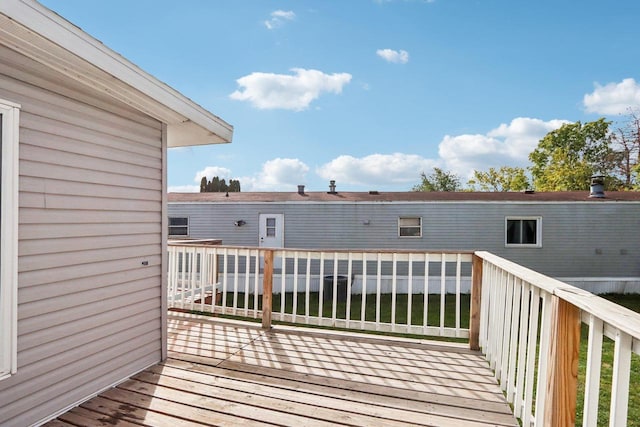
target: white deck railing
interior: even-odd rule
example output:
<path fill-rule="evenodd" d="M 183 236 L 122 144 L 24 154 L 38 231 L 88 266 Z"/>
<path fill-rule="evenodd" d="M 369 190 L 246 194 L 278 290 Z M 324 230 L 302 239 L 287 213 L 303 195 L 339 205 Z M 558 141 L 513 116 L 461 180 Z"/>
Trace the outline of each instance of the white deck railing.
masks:
<path fill-rule="evenodd" d="M 613 373 L 611 390 L 604 390 L 605 395 L 610 393 L 609 426 L 627 426 L 632 353 L 640 354 L 640 315 L 595 295 L 535 272 L 486 252 L 478 252 L 475 256 L 483 261 L 474 264 L 477 274 L 481 279 L 479 343 L 517 417 L 521 419 L 524 426 L 575 425 L 577 404 L 583 404 L 583 426 L 598 426 L 599 404 L 601 394 L 601 370 L 604 335 L 614 341 Z M 586 370 L 581 387 L 584 391 L 584 402 L 577 402 L 579 354 L 582 322 L 588 327 Z"/>
<path fill-rule="evenodd" d="M 588 326 L 586 374 L 584 379 L 583 426 L 598 426 L 603 336 L 614 341 L 613 377 L 610 395 L 609 426 L 625 426 L 627 422 L 632 353 L 640 354 L 640 315 L 604 299 L 486 252 L 475 253 L 382 251 L 321 251 L 173 245 L 169 244 L 169 307 L 262 319 L 263 326 L 270 327 L 272 319 L 300 324 L 450 337 L 468 338 L 470 347 L 485 354 L 515 414 L 525 426 L 574 425 L 576 417 L 579 355 L 582 323 Z M 446 323 L 447 312 L 453 312 L 453 322 Z"/>
<path fill-rule="evenodd" d="M 265 289 L 269 288 L 275 301 L 269 312 L 273 320 L 302 324 L 365 330 L 469 338 L 468 324 L 463 324 L 463 315 L 469 313 L 468 298 L 462 297 L 470 291 L 471 253 L 439 253 L 392 251 L 331 251 L 245 248 L 170 244 L 169 249 L 169 307 L 264 319 Z M 430 310 L 437 310 L 437 316 L 429 315 Z"/>

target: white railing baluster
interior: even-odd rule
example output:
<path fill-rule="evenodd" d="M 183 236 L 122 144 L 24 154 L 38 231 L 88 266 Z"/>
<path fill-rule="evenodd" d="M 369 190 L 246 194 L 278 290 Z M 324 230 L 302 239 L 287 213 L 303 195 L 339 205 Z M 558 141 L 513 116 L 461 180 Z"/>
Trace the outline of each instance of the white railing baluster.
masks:
<path fill-rule="evenodd" d="M 254 277 L 254 299 L 253 304 L 254 308 L 253 313 L 254 311 L 254 318 L 258 318 L 259 304 L 259 293 L 260 271 L 260 251 L 255 249 L 254 254 L 254 264 L 255 268 Z"/>
<path fill-rule="evenodd" d="M 445 319 L 445 308 L 446 286 L 446 256 L 443 252 L 441 255 L 441 264 L 440 303 L 440 323 L 439 321 L 440 329 L 440 334 L 444 335 Z"/>
<path fill-rule="evenodd" d="M 529 319 L 530 307 L 532 300 L 532 293 L 531 286 L 527 283 L 522 281 L 521 303 L 519 317 L 520 328 L 519 333 L 519 344 L 517 360 L 517 371 L 514 402 L 514 412 L 517 418 L 523 418 L 523 408 L 525 396 L 525 378 L 527 354 L 526 340 L 529 334 Z"/>
<path fill-rule="evenodd" d="M 507 279 L 505 293 L 504 315 L 502 331 L 502 341 L 500 361 L 501 368 L 500 369 L 500 385 L 502 390 L 506 392 L 507 386 L 508 367 L 512 321 L 513 294 L 514 288 L 513 283 L 515 279 L 511 274 L 507 274 Z"/>
<path fill-rule="evenodd" d="M 281 253 L 281 282 L 280 305 L 280 317 L 281 321 L 284 317 L 286 304 L 286 274 L 287 269 L 286 267 L 287 261 L 287 257 L 285 252 L 278 251 L 274 256 L 278 256 L 278 253 Z"/>
<path fill-rule="evenodd" d="M 309 325 L 310 307 L 310 294 L 311 272 L 311 252 L 307 252 L 306 265 L 305 291 L 305 323 Z"/>
<path fill-rule="evenodd" d="M 429 267 L 430 257 L 428 253 L 426 253 L 424 263 L 424 279 L 423 310 L 423 333 L 426 334 L 428 325 L 429 289 Z"/>
<path fill-rule="evenodd" d="M 552 295 L 545 291 L 541 291 L 542 307 L 542 312 L 541 327 L 539 343 L 538 370 L 536 402 L 535 415 L 536 425 L 543 426 L 544 418 L 544 410 L 546 402 L 546 396 L 547 390 L 545 385 L 548 375 L 548 354 L 550 350 L 550 344 L 549 340 L 551 335 L 551 331 L 550 327 L 552 318 Z"/>
<path fill-rule="evenodd" d="M 352 277 L 353 269 L 352 264 L 353 260 L 352 253 L 349 251 L 348 260 L 347 284 L 346 297 L 346 311 L 345 315 L 346 321 L 346 327 L 348 328 L 350 327 L 351 299 Z"/>
<path fill-rule="evenodd" d="M 408 257 L 408 275 L 407 308 L 407 333 L 409 333 L 411 329 L 412 319 L 412 307 L 413 285 L 413 254 L 410 253 Z"/>
<path fill-rule="evenodd" d="M 223 259 L 223 276 L 222 293 L 222 297 L 221 306 L 224 314 L 226 312 L 227 302 L 228 280 L 228 261 L 229 263 L 228 254 L 228 250 L 229 249 L 225 248 L 222 255 Z"/>
<path fill-rule="evenodd" d="M 391 331 L 395 333 L 396 321 L 396 309 L 397 287 L 397 254 L 393 252 L 392 259 L 392 282 L 391 305 Z"/>
<path fill-rule="evenodd" d="M 620 331 L 616 331 L 614 343 L 614 355 L 612 381 L 611 397 L 610 420 L 609 425 L 612 427 L 619 426 L 623 426 L 627 424 L 628 403 L 631 361 L 632 338 L 630 335 Z"/>
<path fill-rule="evenodd" d="M 244 316 L 247 317 L 249 316 L 249 296 L 251 292 L 249 288 L 250 284 L 250 251 L 246 251 L 245 260 L 245 271 L 244 294 Z"/>
<path fill-rule="evenodd" d="M 461 337 L 461 277 L 462 259 L 461 254 L 457 254 L 456 259 L 456 279 L 455 306 L 455 323 L 456 337 Z"/>
<path fill-rule="evenodd" d="M 381 295 L 382 261 L 382 254 L 378 253 L 377 263 L 376 292 L 376 307 L 375 326 L 375 330 L 378 331 L 380 327 L 380 315 Z"/>
<path fill-rule="evenodd" d="M 362 280 L 361 308 L 361 329 L 364 329 L 365 325 L 366 315 L 366 299 L 367 287 L 366 289 L 367 281 L 367 254 L 366 252 L 362 254 L 363 259 Z"/>
<path fill-rule="evenodd" d="M 292 322 L 296 322 L 297 311 L 298 299 L 297 293 L 298 275 L 299 259 L 299 255 L 298 251 L 294 251 L 294 259 L 293 288 L 293 292 L 292 315 Z"/>
<path fill-rule="evenodd" d="M 324 266 L 325 262 L 324 257 L 325 253 L 321 251 L 320 257 L 319 290 L 318 318 L 320 319 L 324 318 L 323 313 L 324 287 Z"/>
<path fill-rule="evenodd" d="M 589 331 L 587 349 L 587 357 L 585 387 L 584 397 L 583 424 L 584 427 L 596 427 L 598 420 L 598 407 L 600 387 L 601 366 L 604 322 L 592 314 L 589 314 Z"/>
<path fill-rule="evenodd" d="M 332 296 L 332 316 L 331 318 L 332 322 L 332 326 L 335 326 L 336 322 L 337 314 L 337 287 L 338 265 L 339 262 L 338 257 L 338 253 L 334 251 L 333 265 Z"/>
<path fill-rule="evenodd" d="M 533 402 L 534 380 L 536 360 L 536 352 L 538 332 L 539 307 L 540 303 L 540 289 L 534 286 L 532 290 L 529 318 L 529 334 L 526 341 L 527 349 L 527 357 L 525 369 L 525 396 L 523 410 L 523 425 L 527 426 L 531 424 L 533 412 Z"/>
<path fill-rule="evenodd" d="M 518 334 L 521 327 L 519 322 L 520 316 L 522 285 L 522 279 L 518 278 L 514 280 L 514 286 L 511 310 L 511 329 L 510 336 L 507 375 L 507 400 L 510 404 L 514 402 L 516 367 L 516 359 L 518 347 Z"/>
<path fill-rule="evenodd" d="M 238 272 L 239 270 L 239 250 L 235 248 L 234 253 L 234 279 L 233 284 L 234 282 L 233 297 L 233 314 L 237 316 L 238 302 L 238 298 L 239 276 Z"/>

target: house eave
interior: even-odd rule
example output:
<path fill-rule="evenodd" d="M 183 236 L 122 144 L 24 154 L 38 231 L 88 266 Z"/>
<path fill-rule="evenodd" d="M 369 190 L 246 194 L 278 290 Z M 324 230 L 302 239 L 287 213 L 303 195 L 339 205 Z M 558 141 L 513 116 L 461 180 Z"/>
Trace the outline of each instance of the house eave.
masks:
<path fill-rule="evenodd" d="M 0 43 L 82 84 L 118 100 L 166 124 L 168 129 L 168 146 L 173 147 L 225 143 L 231 142 L 234 128 L 229 124 L 146 72 L 60 16 L 33 0 L 1 0 L 0 5 Z"/>

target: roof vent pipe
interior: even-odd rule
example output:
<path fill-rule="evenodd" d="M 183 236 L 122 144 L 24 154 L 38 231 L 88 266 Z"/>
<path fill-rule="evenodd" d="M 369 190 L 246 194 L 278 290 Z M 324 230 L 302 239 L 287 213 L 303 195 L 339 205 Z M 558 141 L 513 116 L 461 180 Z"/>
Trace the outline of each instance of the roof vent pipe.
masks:
<path fill-rule="evenodd" d="M 305 193 L 304 194 L 305 186 L 303 185 L 299 185 L 297 186 L 298 188 L 298 194 L 300 195 L 304 195 Z"/>
<path fill-rule="evenodd" d="M 604 176 L 592 176 L 591 178 L 590 193 L 589 198 L 605 198 L 604 187 Z"/>
<path fill-rule="evenodd" d="M 330 180 L 329 189 L 330 189 L 329 194 L 336 194 L 336 189 L 335 180 Z"/>

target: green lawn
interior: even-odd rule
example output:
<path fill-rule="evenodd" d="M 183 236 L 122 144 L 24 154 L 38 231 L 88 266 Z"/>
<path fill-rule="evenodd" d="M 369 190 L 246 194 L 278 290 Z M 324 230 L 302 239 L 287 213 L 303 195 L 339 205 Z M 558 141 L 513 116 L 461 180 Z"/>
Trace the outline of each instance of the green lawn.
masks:
<path fill-rule="evenodd" d="M 603 343 L 603 350 L 602 359 L 598 425 L 608 425 L 609 410 L 611 402 L 611 390 L 614 348 L 614 342 L 605 336 Z M 630 389 L 627 426 L 640 426 L 640 356 L 633 353 L 631 363 Z M 576 424 L 581 426 L 584 395 L 584 384 L 586 373 L 588 327 L 583 324 L 582 329 L 579 369 L 578 405 Z M 625 295 L 603 295 L 604 298 L 640 313 L 640 295 L 629 294 Z"/>
<path fill-rule="evenodd" d="M 428 305 L 427 326 L 440 326 L 440 298 L 438 294 L 429 295 Z M 423 313 L 424 295 L 417 294 L 412 296 L 411 325 L 423 325 Z M 407 323 L 408 294 L 396 294 L 396 304 L 395 323 L 401 325 Z M 392 316 L 392 294 L 380 294 L 380 323 L 390 323 Z M 456 304 L 455 295 L 449 293 L 445 298 L 445 327 L 455 327 L 455 316 Z M 470 295 L 462 294 L 460 298 L 460 322 L 461 328 L 469 328 L 469 318 Z M 376 321 L 376 294 L 367 294 L 365 302 L 365 321 Z M 352 295 L 351 300 L 350 320 L 361 320 L 362 295 Z M 311 292 L 309 300 L 309 316 L 318 316 L 319 308 L 319 292 Z M 305 293 L 298 293 L 297 300 L 296 314 L 305 316 Z M 336 319 L 346 319 L 346 301 L 338 301 L 336 307 Z M 293 293 L 285 293 L 285 313 L 293 314 Z M 332 318 L 332 300 L 323 301 L 322 313 L 323 317 Z M 281 311 L 281 294 L 273 294 L 273 313 Z M 244 293 L 238 293 L 238 308 L 244 308 Z M 226 306 L 233 306 L 233 294 L 228 292 L 226 300 Z M 250 295 L 248 308 L 253 310 L 253 299 Z M 421 335 L 397 334 L 403 336 L 425 338 Z M 261 299 L 258 307 L 261 309 Z"/>

